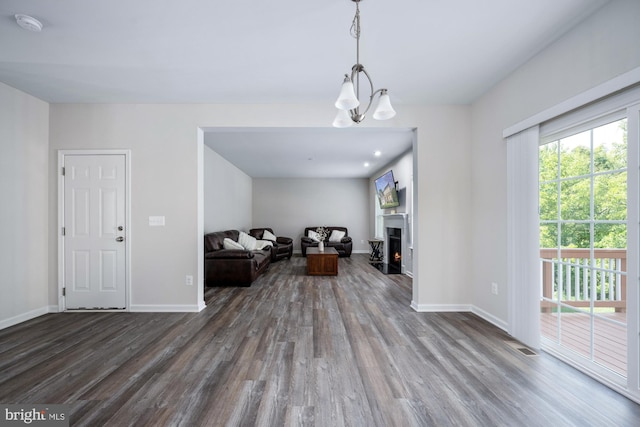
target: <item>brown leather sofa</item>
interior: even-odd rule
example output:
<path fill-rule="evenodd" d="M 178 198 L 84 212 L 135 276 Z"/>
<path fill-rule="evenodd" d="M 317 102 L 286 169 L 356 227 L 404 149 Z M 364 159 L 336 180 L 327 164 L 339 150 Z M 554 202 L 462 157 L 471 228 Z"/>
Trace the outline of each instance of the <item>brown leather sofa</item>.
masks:
<path fill-rule="evenodd" d="M 291 258 L 293 253 L 293 239 L 286 237 L 277 236 L 276 241 L 272 241 L 273 245 L 271 248 L 271 263 L 285 258 Z M 259 240 L 263 240 L 263 235 L 265 230 L 269 231 L 272 234 L 276 235 L 271 228 L 254 228 L 249 231 L 249 234 Z"/>
<path fill-rule="evenodd" d="M 238 242 L 239 230 L 228 230 L 219 232 L 208 233 L 204 237 L 205 286 L 250 286 L 257 277 L 269 268 L 271 257 L 271 247 L 252 251 L 233 249 L 224 249 L 223 242 L 226 237 Z"/>
<path fill-rule="evenodd" d="M 348 229 L 343 227 L 330 226 L 332 227 L 325 227 L 328 231 L 329 234 L 324 242 L 325 247 L 332 247 L 337 250 L 339 257 L 351 257 L 353 243 L 352 242 L 352 238 L 348 236 Z M 303 235 L 301 238 L 301 247 L 302 255 L 306 258 L 306 251 L 308 247 L 318 247 L 318 242 L 308 237 L 308 231 L 316 231 L 317 227 L 306 227 Z M 337 230 L 345 232 L 345 235 L 340 242 L 332 242 L 328 240 L 333 230 Z"/>

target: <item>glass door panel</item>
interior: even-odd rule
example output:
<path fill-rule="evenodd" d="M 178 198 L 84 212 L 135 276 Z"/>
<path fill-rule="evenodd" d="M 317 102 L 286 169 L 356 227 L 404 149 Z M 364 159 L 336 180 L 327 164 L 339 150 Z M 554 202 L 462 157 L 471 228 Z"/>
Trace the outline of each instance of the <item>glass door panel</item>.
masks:
<path fill-rule="evenodd" d="M 541 328 L 543 341 L 579 356 L 599 367 L 623 376 L 627 373 L 626 359 L 627 347 L 626 331 L 627 201 L 627 119 L 621 119 L 553 141 L 539 148 L 539 177 L 541 288 Z"/>

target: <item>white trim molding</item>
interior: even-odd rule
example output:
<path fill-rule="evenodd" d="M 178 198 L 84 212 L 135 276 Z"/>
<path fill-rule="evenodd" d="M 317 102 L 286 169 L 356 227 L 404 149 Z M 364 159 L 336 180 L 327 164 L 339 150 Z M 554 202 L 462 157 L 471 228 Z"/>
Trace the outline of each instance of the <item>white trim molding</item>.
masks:
<path fill-rule="evenodd" d="M 472 306 L 465 304 L 419 304 L 412 300 L 411 304 L 411 308 L 418 312 L 472 312 Z"/>
<path fill-rule="evenodd" d="M 0 330 L 28 321 L 46 314 L 58 312 L 58 306 L 52 305 L 44 306 L 18 315 L 4 320 L 0 321 Z"/>
<path fill-rule="evenodd" d="M 204 307 L 204 301 L 202 304 L 190 305 L 192 304 L 178 305 L 146 305 L 142 304 L 138 305 L 131 305 L 129 311 L 132 312 L 200 312 Z"/>
<path fill-rule="evenodd" d="M 483 310 L 476 306 L 472 306 L 471 311 L 473 313 L 490 323 L 504 331 L 508 333 L 508 325 L 506 321 L 502 320 Z"/>
<path fill-rule="evenodd" d="M 507 324 L 504 320 L 500 319 L 473 305 L 445 304 L 418 304 L 414 301 L 411 302 L 411 308 L 418 312 L 425 313 L 450 312 L 469 312 L 474 314 L 504 331 L 507 332 Z"/>
<path fill-rule="evenodd" d="M 503 138 L 507 138 L 533 126 L 538 125 L 575 109 L 586 105 L 618 91 L 628 88 L 640 82 L 640 66 L 605 82 L 595 87 L 570 98 L 556 105 L 530 117 L 515 124 L 503 130 Z"/>

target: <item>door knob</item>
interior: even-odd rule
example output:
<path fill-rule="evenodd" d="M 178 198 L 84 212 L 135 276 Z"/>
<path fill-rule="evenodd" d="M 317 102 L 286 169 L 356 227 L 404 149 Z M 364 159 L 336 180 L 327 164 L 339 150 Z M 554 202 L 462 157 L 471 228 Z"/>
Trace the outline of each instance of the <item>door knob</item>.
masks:
<path fill-rule="evenodd" d="M 120 242 L 124 241 L 124 237 L 120 237 L 122 236 L 116 238 L 117 243 L 118 242 Z"/>

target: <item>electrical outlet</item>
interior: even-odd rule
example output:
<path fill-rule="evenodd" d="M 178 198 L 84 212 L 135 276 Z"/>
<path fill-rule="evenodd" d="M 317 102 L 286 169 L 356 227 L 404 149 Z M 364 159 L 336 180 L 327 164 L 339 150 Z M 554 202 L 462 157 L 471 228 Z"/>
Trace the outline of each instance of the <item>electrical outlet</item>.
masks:
<path fill-rule="evenodd" d="M 188 286 L 192 286 L 193 284 L 193 276 L 189 275 L 187 275 L 185 280 L 185 284 Z"/>
<path fill-rule="evenodd" d="M 497 295 L 498 295 L 498 284 L 494 282 L 492 282 L 491 285 L 491 290 L 492 294 Z"/>

